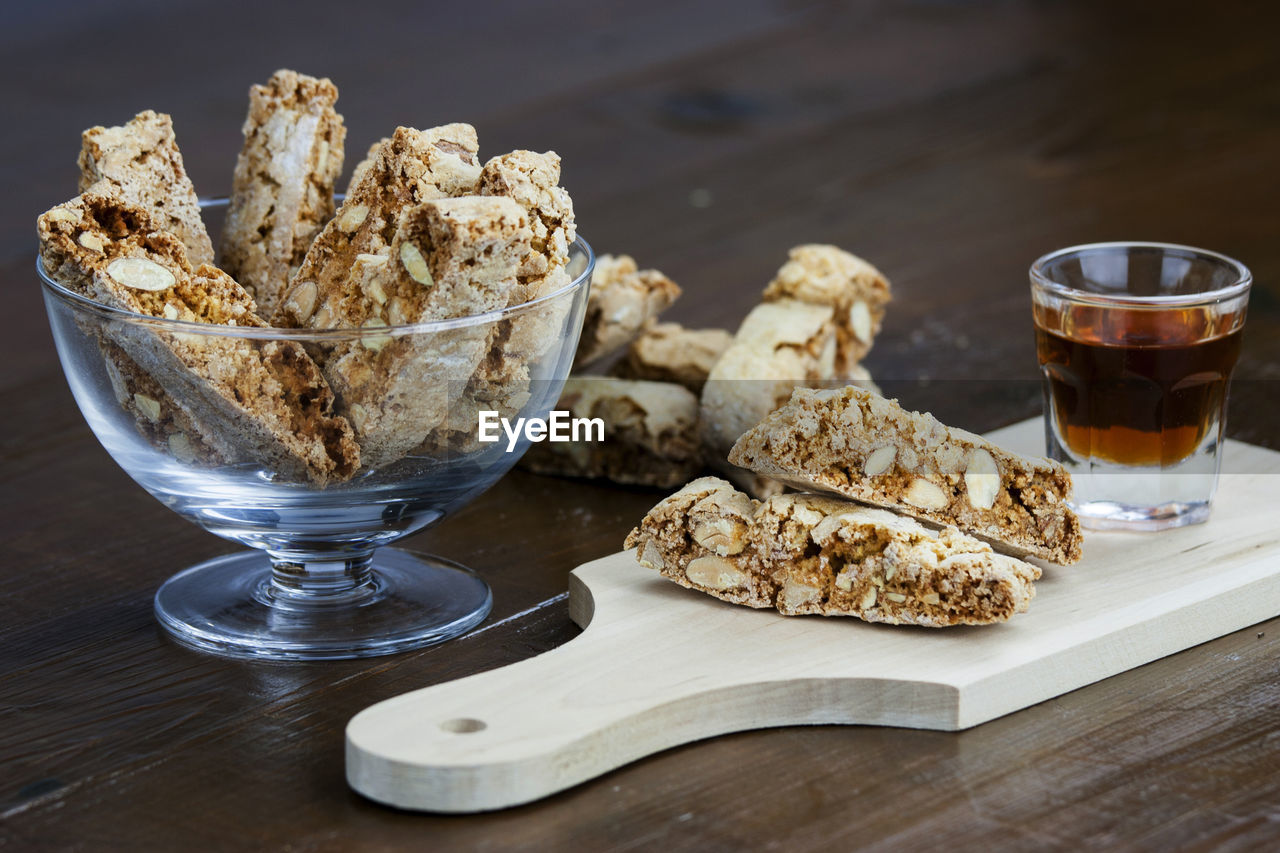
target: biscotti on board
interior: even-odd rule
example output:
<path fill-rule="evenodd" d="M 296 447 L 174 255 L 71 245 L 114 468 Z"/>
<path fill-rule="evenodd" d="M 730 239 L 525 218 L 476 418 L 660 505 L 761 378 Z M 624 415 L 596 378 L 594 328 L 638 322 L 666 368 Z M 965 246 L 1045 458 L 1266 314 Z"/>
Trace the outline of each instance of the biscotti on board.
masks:
<path fill-rule="evenodd" d="M 906 411 L 894 401 L 852 386 L 836 390 L 797 389 L 790 400 L 739 439 L 729 456 L 730 462 L 808 490 L 830 491 L 855 500 L 900 511 L 931 522 L 954 525 L 1018 553 L 1065 564 L 1079 561 L 1082 551 L 1081 523 L 1068 504 L 1071 494 L 1071 476 L 1060 464 L 1044 458 L 1031 459 L 1012 454 L 972 433 L 945 426 L 930 414 Z"/>
<path fill-rule="evenodd" d="M 640 563 L 680 584 L 731 602 L 759 608 L 774 607 L 784 615 L 851 615 L 866 621 L 934 627 L 991 624 L 1026 610 L 1034 594 L 1033 581 L 1041 576 L 1037 566 L 994 552 L 990 546 L 951 527 L 938 531 L 903 516 L 828 496 L 788 493 L 757 503 L 718 478 L 697 479 L 655 506 L 625 541 Z"/>

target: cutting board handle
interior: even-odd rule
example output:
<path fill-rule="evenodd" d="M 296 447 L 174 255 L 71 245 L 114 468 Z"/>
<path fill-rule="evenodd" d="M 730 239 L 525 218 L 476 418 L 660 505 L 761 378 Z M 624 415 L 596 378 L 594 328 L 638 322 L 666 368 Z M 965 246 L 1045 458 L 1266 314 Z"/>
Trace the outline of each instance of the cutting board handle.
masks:
<path fill-rule="evenodd" d="M 544 797 L 661 750 L 724 733 L 774 726 L 829 723 L 863 723 L 954 728 L 955 688 L 945 684 L 888 678 L 821 676 L 778 660 L 776 645 L 792 619 L 711 601 L 636 568 L 633 555 L 619 554 L 579 568 L 570 577 L 570 612 L 584 632 L 563 646 L 519 663 L 401 695 L 363 710 L 347 725 L 347 782 L 369 798 L 402 808 L 440 812 L 473 812 L 509 807 Z"/>
<path fill-rule="evenodd" d="M 645 637 L 632 635 L 627 625 L 603 625 L 595 620 L 595 600 L 577 576 L 570 576 L 572 617 L 586 630 L 566 644 L 534 658 L 469 677 L 412 692 L 375 704 L 352 719 L 347 728 L 347 777 L 352 787 L 371 798 L 397 807 L 446 812 L 469 812 L 506 807 L 537 799 L 669 746 L 725 731 L 723 725 L 708 727 L 700 734 L 695 707 L 700 685 L 685 674 L 667 680 L 662 664 L 645 651 Z"/>

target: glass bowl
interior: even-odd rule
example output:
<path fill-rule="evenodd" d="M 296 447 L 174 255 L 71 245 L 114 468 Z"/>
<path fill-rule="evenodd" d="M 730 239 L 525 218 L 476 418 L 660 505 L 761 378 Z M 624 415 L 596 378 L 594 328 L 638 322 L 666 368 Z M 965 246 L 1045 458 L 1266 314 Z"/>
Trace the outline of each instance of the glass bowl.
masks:
<path fill-rule="evenodd" d="M 581 237 L 571 247 L 567 284 L 538 300 L 485 314 L 413 325 L 327 330 L 258 328 L 204 324 L 154 318 L 103 306 L 69 291 L 37 268 L 58 355 L 75 399 L 95 436 L 125 472 L 163 504 L 212 533 L 254 549 L 202 562 L 168 578 L 155 595 L 155 613 L 162 626 L 182 644 L 233 657 L 291 660 L 352 658 L 388 654 L 443 641 L 466 631 L 486 617 L 493 599 L 486 583 L 469 570 L 451 561 L 383 546 L 438 522 L 496 482 L 526 451 L 529 440 L 480 442 L 476 426 L 481 410 L 511 419 L 548 416 L 570 371 L 582 323 L 595 257 Z M 272 442 L 246 437 L 242 423 L 224 415 L 228 402 L 203 377 L 162 367 L 153 356 L 176 341 L 231 355 L 307 354 L 319 360 L 354 347 L 400 346 L 400 352 L 428 353 L 484 350 L 482 360 L 416 358 L 408 378 L 419 399 L 434 399 L 428 418 L 407 417 L 415 445 L 404 454 L 328 478 L 282 462 Z M 241 406 L 269 405 L 274 401 L 247 399 Z M 340 400 L 334 411 L 351 414 Z"/>

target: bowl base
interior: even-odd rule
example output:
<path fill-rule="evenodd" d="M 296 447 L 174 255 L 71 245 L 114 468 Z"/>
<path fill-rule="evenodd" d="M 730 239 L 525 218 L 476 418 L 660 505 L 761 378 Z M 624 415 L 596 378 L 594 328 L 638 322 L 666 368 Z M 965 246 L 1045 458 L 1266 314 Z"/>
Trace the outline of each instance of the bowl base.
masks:
<path fill-rule="evenodd" d="M 166 631 L 182 645 L 233 658 L 290 661 L 348 659 L 384 655 L 423 647 L 458 636 L 486 618 L 493 601 L 488 585 L 465 567 L 444 559 L 385 547 L 374 553 L 370 582 L 361 595 L 328 602 L 319 597 L 313 602 L 277 600 L 272 591 L 273 565 L 266 554 L 255 551 L 232 554 L 191 566 L 167 580 L 155 594 L 155 614 Z"/>

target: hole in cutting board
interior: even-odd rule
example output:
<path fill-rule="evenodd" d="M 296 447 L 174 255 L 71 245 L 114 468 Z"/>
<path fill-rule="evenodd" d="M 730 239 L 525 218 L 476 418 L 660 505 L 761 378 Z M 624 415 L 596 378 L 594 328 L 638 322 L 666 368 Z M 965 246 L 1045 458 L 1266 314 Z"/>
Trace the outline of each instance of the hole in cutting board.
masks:
<path fill-rule="evenodd" d="M 487 724 L 482 720 L 471 718 L 456 718 L 440 722 L 440 728 L 445 731 L 462 734 L 469 733 L 474 733 L 487 728 Z"/>

